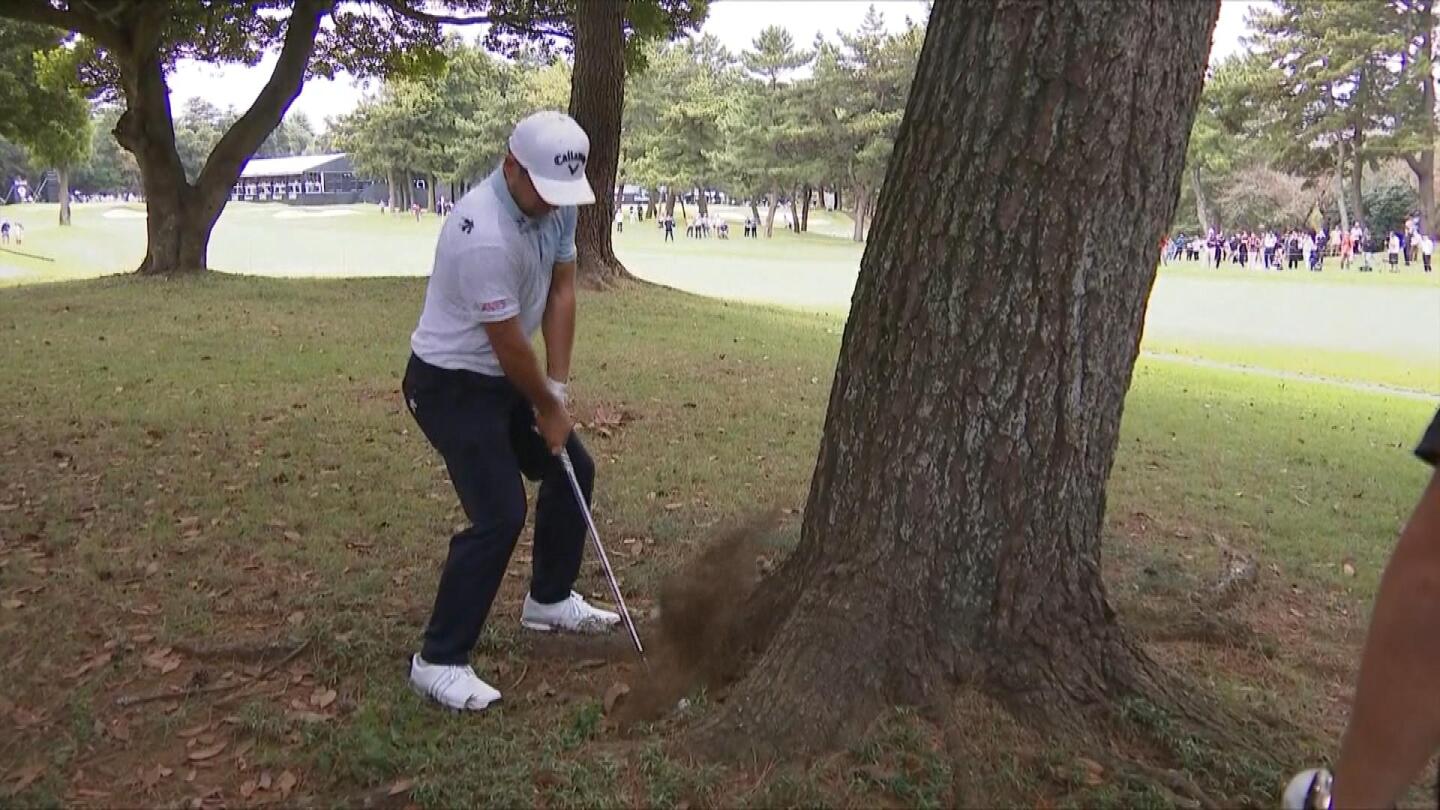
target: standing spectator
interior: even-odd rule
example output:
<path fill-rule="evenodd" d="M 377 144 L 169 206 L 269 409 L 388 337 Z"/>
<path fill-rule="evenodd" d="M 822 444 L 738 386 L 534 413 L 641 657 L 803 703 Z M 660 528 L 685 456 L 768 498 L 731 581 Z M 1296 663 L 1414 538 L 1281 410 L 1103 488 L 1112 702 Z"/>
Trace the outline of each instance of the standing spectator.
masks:
<path fill-rule="evenodd" d="M 1243 232 L 1238 240 L 1237 252 L 1238 256 L 1238 262 L 1244 270 L 1248 265 L 1250 252 L 1249 248 L 1250 234 L 1247 232 Z"/>
<path fill-rule="evenodd" d="M 1322 227 L 1315 238 L 1315 245 L 1312 255 L 1312 269 L 1316 272 L 1322 272 L 1324 259 L 1327 252 L 1327 248 L 1329 236 L 1323 227 Z"/>
<path fill-rule="evenodd" d="M 1423 268 L 1425 273 L 1430 273 L 1432 270 L 1432 257 L 1434 245 L 1434 239 L 1428 234 L 1421 234 L 1418 241 L 1418 247 L 1423 263 Z"/>
<path fill-rule="evenodd" d="M 664 241 L 670 242 L 674 242 L 674 237 L 675 221 L 673 215 L 667 215 L 662 218 L 662 226 L 664 230 Z"/>
<path fill-rule="evenodd" d="M 13 235 L 15 244 L 19 245 L 23 243 L 25 228 L 22 222 L 16 221 L 13 225 Z M 1428 257 L 1427 259 L 1427 273 L 1428 271 Z"/>
<path fill-rule="evenodd" d="M 1300 238 L 1303 263 L 1307 270 L 1313 271 L 1314 267 L 1312 261 L 1315 248 L 1315 243 L 1313 235 L 1307 229 Z"/>
<path fill-rule="evenodd" d="M 1402 249 L 1402 242 L 1400 233 L 1397 230 L 1389 234 L 1387 249 L 1387 260 L 1392 273 L 1399 272 L 1399 260 Z"/>
<path fill-rule="evenodd" d="M 0 244 L 7 244 L 10 242 L 11 226 L 10 220 L 0 219 Z"/>
<path fill-rule="evenodd" d="M 1273 231 L 1267 231 L 1264 236 L 1263 241 L 1263 259 L 1264 269 L 1269 270 L 1273 264 L 1279 265 L 1274 254 L 1278 243 L 1277 237 Z"/>
<path fill-rule="evenodd" d="M 1348 269 L 1353 250 L 1354 242 L 1352 234 L 1353 231 L 1341 231 L 1340 236 L 1340 258 L 1341 262 L 1340 266 L 1342 270 Z"/>
<path fill-rule="evenodd" d="M 1286 238 L 1287 258 L 1287 269 L 1292 270 L 1296 269 L 1300 265 L 1302 254 L 1302 249 L 1299 237 L 1296 232 L 1291 231 Z"/>
<path fill-rule="evenodd" d="M 622 205 L 622 207 L 616 209 L 615 215 L 616 233 L 623 233 L 625 218 L 625 211 Z"/>
<path fill-rule="evenodd" d="M 1212 232 L 1210 236 L 1210 247 L 1213 251 L 1213 260 L 1215 269 L 1219 269 L 1222 261 L 1224 246 L 1224 240 L 1223 233 L 1214 233 Z"/>

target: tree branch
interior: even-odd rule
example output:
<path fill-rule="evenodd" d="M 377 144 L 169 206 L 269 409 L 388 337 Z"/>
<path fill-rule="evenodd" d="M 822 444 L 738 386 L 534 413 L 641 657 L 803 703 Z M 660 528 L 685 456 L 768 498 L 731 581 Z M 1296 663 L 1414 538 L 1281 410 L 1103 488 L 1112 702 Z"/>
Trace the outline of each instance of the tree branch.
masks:
<path fill-rule="evenodd" d="M 500 21 L 487 15 L 477 16 L 464 16 L 433 14 L 421 11 L 411 7 L 406 0 L 376 0 L 380 5 L 401 16 L 424 23 L 458 25 L 483 24 Z"/>
<path fill-rule="evenodd" d="M 57 9 L 45 0 L 0 0 L 0 17 L 45 25 L 82 34 L 108 47 L 117 47 L 123 42 L 118 29 L 103 20 L 87 8 L 72 3 L 68 10 Z"/>
<path fill-rule="evenodd" d="M 243 165 L 281 121 L 302 88 L 314 47 L 321 20 L 333 9 L 334 0 L 297 0 L 289 18 L 283 46 L 269 80 L 246 112 L 226 131 L 210 154 L 196 182 L 206 206 L 212 206 L 207 192 L 223 188 L 227 190 L 238 178 Z M 218 208 L 213 212 L 206 212 L 218 217 Z"/>

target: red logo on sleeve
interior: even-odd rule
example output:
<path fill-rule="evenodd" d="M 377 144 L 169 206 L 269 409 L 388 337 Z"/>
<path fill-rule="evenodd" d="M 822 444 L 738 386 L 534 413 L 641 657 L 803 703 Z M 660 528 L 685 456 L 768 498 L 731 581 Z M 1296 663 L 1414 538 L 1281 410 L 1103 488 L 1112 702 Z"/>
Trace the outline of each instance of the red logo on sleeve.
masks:
<path fill-rule="evenodd" d="M 509 304 L 508 299 L 500 299 L 498 300 L 482 303 L 480 307 L 481 312 L 489 313 L 498 312 L 504 310 Z"/>

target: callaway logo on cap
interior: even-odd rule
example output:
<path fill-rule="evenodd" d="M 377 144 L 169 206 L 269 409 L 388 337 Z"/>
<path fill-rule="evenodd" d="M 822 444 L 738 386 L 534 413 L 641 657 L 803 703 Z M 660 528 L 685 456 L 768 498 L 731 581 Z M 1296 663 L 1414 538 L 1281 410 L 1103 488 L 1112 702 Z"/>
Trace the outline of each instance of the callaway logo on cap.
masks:
<path fill-rule="evenodd" d="M 579 124 L 566 114 L 553 111 L 543 111 L 528 116 L 517 124 L 509 140 L 509 150 L 527 171 L 540 197 L 553 206 L 575 206 L 595 203 L 595 196 L 584 173 L 589 147 L 589 138 Z"/>

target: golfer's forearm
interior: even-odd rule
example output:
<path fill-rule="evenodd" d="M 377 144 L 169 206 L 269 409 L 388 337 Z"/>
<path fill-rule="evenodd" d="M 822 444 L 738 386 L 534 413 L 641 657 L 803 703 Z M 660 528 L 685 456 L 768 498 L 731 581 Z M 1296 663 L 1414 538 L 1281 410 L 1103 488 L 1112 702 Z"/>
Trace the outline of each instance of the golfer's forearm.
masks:
<path fill-rule="evenodd" d="M 1404 531 L 1382 578 L 1363 655 L 1354 706 L 1335 771 L 1335 808 L 1392 806 L 1440 744 L 1440 702 L 1435 701 L 1435 673 L 1440 671 L 1440 564 L 1440 473 L 1431 481 Z"/>
<path fill-rule="evenodd" d="M 558 404 L 547 385 L 534 350 L 517 325 L 510 329 L 489 330 L 492 347 L 506 376 L 536 409 Z"/>
<path fill-rule="evenodd" d="M 576 323 L 576 299 L 574 283 L 575 266 L 572 262 L 557 265 L 542 322 L 542 333 L 546 348 L 546 368 L 549 378 L 564 383 L 569 381 Z"/>

